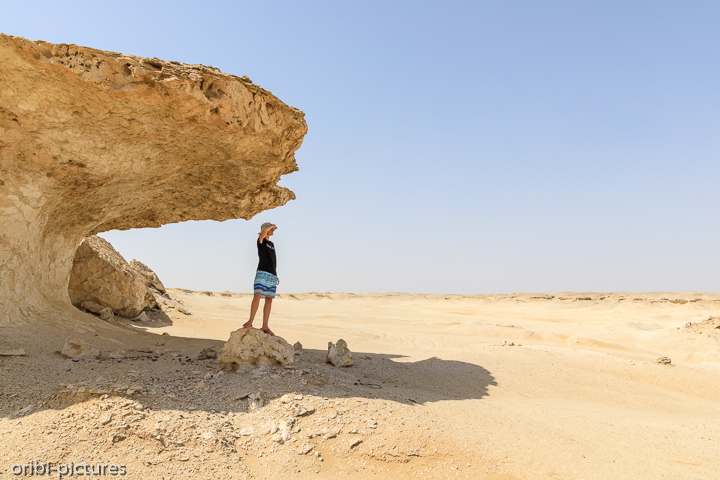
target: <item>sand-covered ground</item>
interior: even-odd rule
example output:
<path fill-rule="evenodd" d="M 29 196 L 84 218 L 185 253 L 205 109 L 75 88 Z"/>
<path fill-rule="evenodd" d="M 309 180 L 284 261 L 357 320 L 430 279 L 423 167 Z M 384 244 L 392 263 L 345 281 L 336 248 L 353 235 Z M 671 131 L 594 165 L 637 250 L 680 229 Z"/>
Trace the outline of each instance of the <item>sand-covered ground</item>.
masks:
<path fill-rule="evenodd" d="M 26 356 L 0 356 L 0 478 L 14 478 L 11 465 L 36 461 L 124 464 L 127 478 L 320 478 L 625 479 L 720 479 L 720 319 L 720 295 L 699 293 L 603 294 L 590 293 L 490 295 L 484 296 L 332 293 L 284 294 L 275 300 L 270 328 L 291 343 L 303 343 L 294 368 L 246 368 L 226 373 L 212 360 L 196 360 L 197 353 L 209 346 L 219 347 L 248 317 L 249 294 L 198 292 L 176 289 L 169 292 L 191 315 L 169 308 L 152 323 L 108 323 L 88 317 L 71 326 L 39 321 L 37 328 L 0 327 L 0 348 L 23 347 Z M 92 342 L 104 352 L 98 360 L 72 361 L 56 353 L 70 335 Z M 327 342 L 345 339 L 356 360 L 352 367 L 340 368 L 324 363 Z M 108 358 L 114 348 L 126 348 L 126 359 Z M 659 357 L 670 357 L 672 365 L 655 363 Z"/>

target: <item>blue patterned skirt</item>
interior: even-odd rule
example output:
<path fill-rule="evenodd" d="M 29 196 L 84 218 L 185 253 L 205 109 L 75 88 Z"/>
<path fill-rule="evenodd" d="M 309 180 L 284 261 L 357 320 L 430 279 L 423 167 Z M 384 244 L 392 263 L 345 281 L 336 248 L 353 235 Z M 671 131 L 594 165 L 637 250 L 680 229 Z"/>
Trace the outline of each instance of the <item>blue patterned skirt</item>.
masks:
<path fill-rule="evenodd" d="M 254 294 L 272 298 L 275 298 L 276 290 L 278 282 L 277 276 L 267 272 L 261 271 L 257 271 L 254 281 Z"/>

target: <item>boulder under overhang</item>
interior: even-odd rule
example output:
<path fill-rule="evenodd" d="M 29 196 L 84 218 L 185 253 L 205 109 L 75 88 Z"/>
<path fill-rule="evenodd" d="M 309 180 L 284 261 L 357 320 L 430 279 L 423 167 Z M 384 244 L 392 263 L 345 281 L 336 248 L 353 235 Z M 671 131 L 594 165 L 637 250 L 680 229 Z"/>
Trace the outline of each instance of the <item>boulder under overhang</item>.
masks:
<path fill-rule="evenodd" d="M 75 249 L 84 237 L 108 230 L 150 227 L 190 220 L 250 219 L 259 212 L 279 206 L 294 198 L 292 191 L 277 185 L 282 175 L 298 170 L 294 156 L 308 129 L 302 113 L 249 81 L 203 65 L 187 65 L 63 44 L 53 44 L 0 34 L 0 326 L 17 326 L 42 319 L 63 322 L 83 314 L 73 307 L 68 296 L 68 283 Z"/>

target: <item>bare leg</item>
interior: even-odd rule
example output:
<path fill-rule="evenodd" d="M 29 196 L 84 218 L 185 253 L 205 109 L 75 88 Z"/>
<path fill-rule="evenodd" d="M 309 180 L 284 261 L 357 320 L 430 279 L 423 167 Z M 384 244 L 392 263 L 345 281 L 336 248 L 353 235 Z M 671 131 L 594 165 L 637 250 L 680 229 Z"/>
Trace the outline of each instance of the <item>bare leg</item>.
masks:
<path fill-rule="evenodd" d="M 254 295 L 251 305 L 250 317 L 249 321 L 244 324 L 243 327 L 246 328 L 251 328 L 254 320 L 255 315 L 258 309 L 260 301 L 260 295 Z"/>
<path fill-rule="evenodd" d="M 274 336 L 274 333 L 269 329 L 268 325 L 272 304 L 272 297 L 265 297 L 265 302 L 263 312 L 263 324 L 262 331 L 270 335 Z"/>

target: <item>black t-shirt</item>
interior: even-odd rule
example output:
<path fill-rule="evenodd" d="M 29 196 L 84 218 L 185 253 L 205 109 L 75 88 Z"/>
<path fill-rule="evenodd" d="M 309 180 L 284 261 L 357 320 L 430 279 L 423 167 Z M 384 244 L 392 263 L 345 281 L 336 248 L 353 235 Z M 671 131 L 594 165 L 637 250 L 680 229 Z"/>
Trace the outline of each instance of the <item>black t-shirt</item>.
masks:
<path fill-rule="evenodd" d="M 264 239 L 261 245 L 258 238 L 257 244 L 259 261 L 257 270 L 267 272 L 277 276 L 276 267 L 276 256 L 274 244 L 270 240 Z"/>

